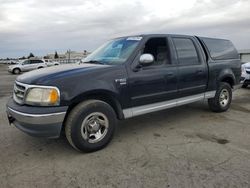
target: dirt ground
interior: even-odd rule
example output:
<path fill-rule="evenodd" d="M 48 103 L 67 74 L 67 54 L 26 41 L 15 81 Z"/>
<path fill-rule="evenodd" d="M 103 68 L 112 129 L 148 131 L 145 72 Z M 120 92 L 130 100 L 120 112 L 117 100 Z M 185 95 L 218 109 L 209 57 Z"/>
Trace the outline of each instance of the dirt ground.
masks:
<path fill-rule="evenodd" d="M 8 73 L 5 66 L 0 66 L 0 187 L 60 187 L 144 187 L 188 187 L 192 188 L 211 187 L 225 188 L 234 187 L 250 187 L 250 88 L 235 91 L 233 100 L 230 110 L 224 113 L 214 113 L 209 111 L 206 102 L 200 102 L 155 113 L 141 116 L 120 122 L 112 142 L 103 150 L 88 154 L 80 153 L 71 148 L 65 138 L 51 140 L 31 137 L 23 133 L 13 126 L 8 126 L 5 110 L 5 105 L 12 92 L 15 76 Z"/>

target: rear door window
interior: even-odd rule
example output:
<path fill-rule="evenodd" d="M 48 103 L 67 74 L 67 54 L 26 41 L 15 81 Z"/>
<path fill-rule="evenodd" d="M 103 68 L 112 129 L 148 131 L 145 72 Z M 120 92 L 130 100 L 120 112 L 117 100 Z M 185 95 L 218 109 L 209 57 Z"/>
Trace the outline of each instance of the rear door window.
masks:
<path fill-rule="evenodd" d="M 43 61 L 41 60 L 37 60 L 37 63 L 43 63 Z"/>
<path fill-rule="evenodd" d="M 173 38 L 173 40 L 176 50 L 178 58 L 178 61 L 180 65 L 187 65 L 200 64 L 199 57 L 195 46 L 193 41 L 189 38 L 183 38 L 179 37 L 177 38 Z"/>

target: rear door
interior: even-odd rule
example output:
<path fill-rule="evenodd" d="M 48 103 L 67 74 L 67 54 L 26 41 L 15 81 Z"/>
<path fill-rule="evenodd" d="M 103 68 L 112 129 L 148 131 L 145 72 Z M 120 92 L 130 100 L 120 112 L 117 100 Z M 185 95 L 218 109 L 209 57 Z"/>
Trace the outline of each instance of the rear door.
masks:
<path fill-rule="evenodd" d="M 178 84 L 177 82 L 178 90 L 178 97 L 182 97 L 194 95 L 202 93 L 206 91 L 207 86 L 208 74 L 208 70 L 206 61 L 200 45 L 197 40 L 193 37 L 183 36 L 173 36 L 172 39 L 176 53 L 178 61 Z"/>
<path fill-rule="evenodd" d="M 41 60 L 36 60 L 36 64 L 35 68 L 37 69 L 38 68 L 44 67 L 45 65 L 45 63 Z"/>

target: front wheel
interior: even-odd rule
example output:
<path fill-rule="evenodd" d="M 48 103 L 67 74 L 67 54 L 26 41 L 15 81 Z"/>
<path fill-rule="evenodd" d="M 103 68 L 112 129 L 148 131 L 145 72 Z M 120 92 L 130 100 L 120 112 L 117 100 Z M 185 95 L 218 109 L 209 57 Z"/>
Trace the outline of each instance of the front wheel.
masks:
<path fill-rule="evenodd" d="M 208 99 L 208 103 L 211 110 L 215 112 L 223 112 L 228 110 L 230 106 L 232 98 L 232 91 L 231 87 L 228 83 L 222 82 L 221 82 L 217 90 L 214 98 Z"/>
<path fill-rule="evenodd" d="M 19 68 L 15 68 L 13 71 L 13 74 L 20 74 L 21 70 Z"/>
<path fill-rule="evenodd" d="M 111 141 L 116 125 L 116 115 L 112 107 L 108 104 L 102 101 L 98 100 L 87 100 L 77 105 L 70 113 L 66 120 L 65 129 L 66 137 L 69 142 L 71 146 L 78 150 L 85 152 L 90 152 L 98 150 L 103 148 Z"/>

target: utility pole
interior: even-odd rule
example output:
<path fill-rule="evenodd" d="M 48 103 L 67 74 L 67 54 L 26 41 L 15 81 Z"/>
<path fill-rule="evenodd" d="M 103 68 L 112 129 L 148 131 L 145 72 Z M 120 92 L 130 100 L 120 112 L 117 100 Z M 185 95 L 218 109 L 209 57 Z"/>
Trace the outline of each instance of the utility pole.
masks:
<path fill-rule="evenodd" d="M 67 51 L 68 55 L 68 63 L 70 63 L 70 56 L 71 50 L 70 49 Z"/>

